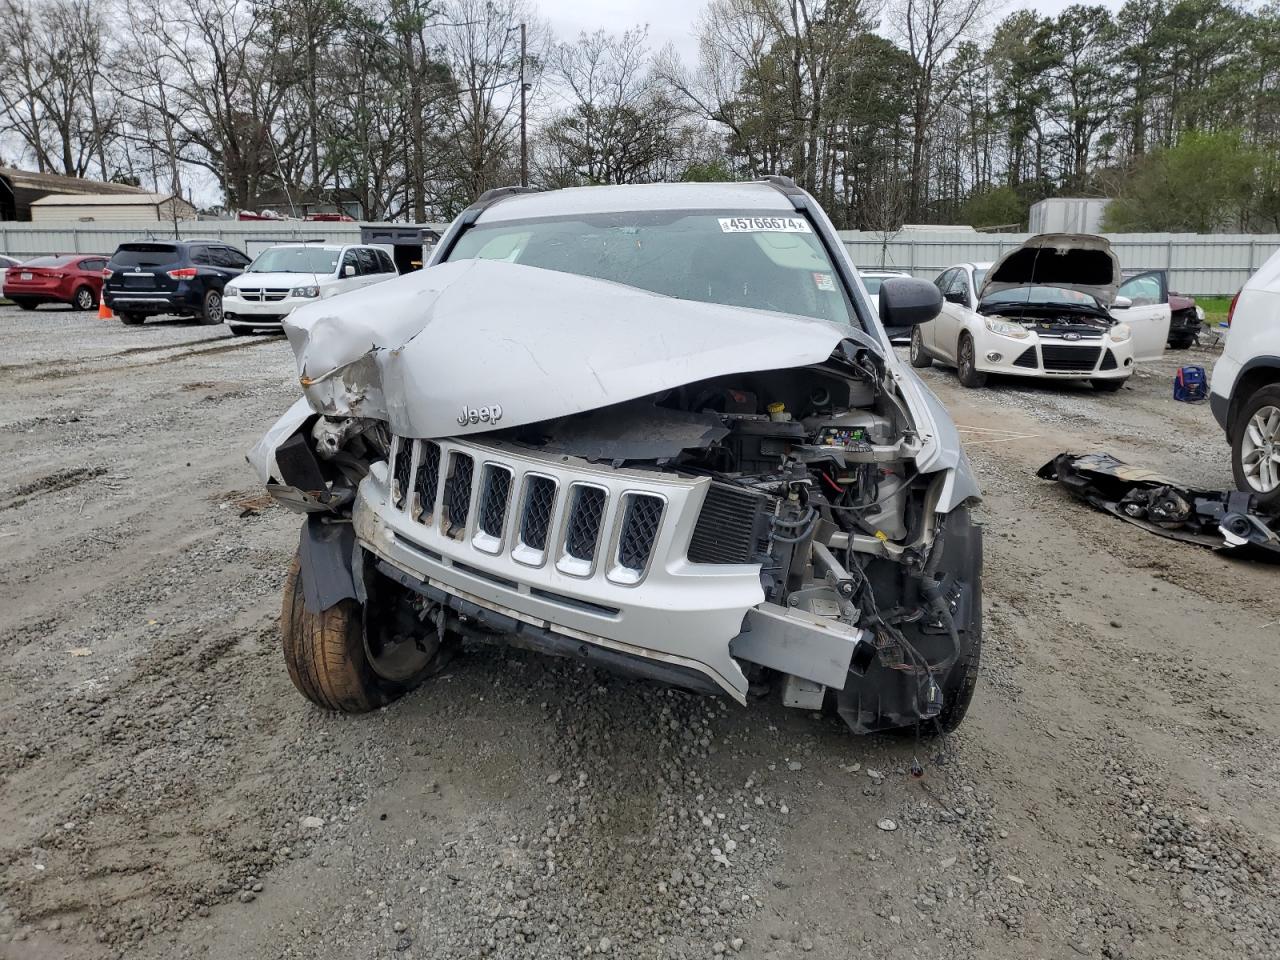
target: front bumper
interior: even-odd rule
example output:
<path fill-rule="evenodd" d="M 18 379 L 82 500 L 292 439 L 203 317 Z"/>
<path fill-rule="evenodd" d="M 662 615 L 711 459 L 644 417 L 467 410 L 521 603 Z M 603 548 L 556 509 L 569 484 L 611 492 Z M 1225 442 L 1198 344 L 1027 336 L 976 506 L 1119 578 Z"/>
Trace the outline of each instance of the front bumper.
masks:
<path fill-rule="evenodd" d="M 315 302 L 315 299 L 289 298 L 272 301 L 251 300 L 224 291 L 223 307 L 224 311 L 224 321 L 230 326 L 253 327 L 258 328 L 267 326 L 278 327 L 292 311 L 303 304 Z"/>
<path fill-rule="evenodd" d="M 1107 338 L 1073 341 L 1034 337 L 1022 340 L 987 333 L 975 342 L 975 366 L 979 371 L 1010 376 L 1033 377 L 1047 379 L 1125 379 L 1133 374 L 1134 363 L 1131 342 L 1113 343 Z"/>
<path fill-rule="evenodd" d="M 428 443 L 397 440 L 392 462 L 404 449 L 412 458 L 412 467 L 396 480 L 386 462 L 376 462 L 360 486 L 352 514 L 357 543 L 400 574 L 398 581 L 423 593 L 439 591 L 541 633 L 699 675 L 745 704 L 748 681 L 734 652 L 767 650 L 746 658 L 828 686 L 842 687 L 861 630 L 765 603 L 757 564 L 695 563 L 688 559 L 689 545 L 711 481 L 662 473 L 602 468 L 570 458 L 546 457 L 508 446 L 483 446 L 451 440 L 438 441 L 440 456 L 428 473 L 436 477 L 436 490 L 420 478 Z M 620 543 L 630 497 L 661 498 L 663 506 L 645 568 L 638 576 L 620 566 Z M 568 528 L 576 522 L 574 499 L 580 487 L 604 492 L 595 559 L 587 564 L 567 555 Z M 522 513 L 529 505 L 530 477 L 556 484 L 542 555 L 522 541 Z M 472 460 L 465 519 L 459 524 L 447 514 L 458 501 L 449 490 L 458 457 Z M 506 471 L 503 517 L 494 523 L 488 495 L 490 471 Z M 411 478 L 412 492 L 399 493 L 404 477 Z"/>

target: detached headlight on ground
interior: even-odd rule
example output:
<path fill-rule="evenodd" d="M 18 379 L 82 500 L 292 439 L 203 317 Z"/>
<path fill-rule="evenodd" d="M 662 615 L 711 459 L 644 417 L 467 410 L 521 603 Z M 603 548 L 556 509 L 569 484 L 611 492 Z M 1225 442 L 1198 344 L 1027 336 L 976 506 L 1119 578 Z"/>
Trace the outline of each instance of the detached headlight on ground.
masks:
<path fill-rule="evenodd" d="M 1107 331 L 1112 342 L 1121 343 L 1130 339 L 1131 335 L 1131 329 L 1129 325 L 1125 323 L 1117 323 Z"/>
<path fill-rule="evenodd" d="M 1022 325 L 991 317 L 987 317 L 984 322 L 987 330 L 996 334 L 1016 339 L 1025 339 L 1030 336 L 1030 332 Z"/>
<path fill-rule="evenodd" d="M 319 296 L 319 290 L 317 286 L 310 286 L 294 287 L 290 294 L 295 297 L 308 298 L 315 298 Z"/>

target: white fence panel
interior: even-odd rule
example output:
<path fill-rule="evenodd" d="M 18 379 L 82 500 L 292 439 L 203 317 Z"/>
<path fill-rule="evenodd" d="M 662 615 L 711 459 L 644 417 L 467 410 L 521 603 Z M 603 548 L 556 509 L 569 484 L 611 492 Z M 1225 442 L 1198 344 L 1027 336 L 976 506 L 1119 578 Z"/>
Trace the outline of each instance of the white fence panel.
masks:
<path fill-rule="evenodd" d="M 1171 289 L 1193 295 L 1233 295 L 1262 264 L 1280 248 L 1280 235 L 1106 234 L 1126 272 L 1160 269 L 1168 271 Z M 879 268 L 902 270 L 930 280 L 950 266 L 960 263 L 993 261 L 1028 238 L 1030 234 L 987 234 L 971 232 L 902 231 L 888 236 L 870 232 L 845 231 L 840 233 L 855 263 L 864 269 Z"/>

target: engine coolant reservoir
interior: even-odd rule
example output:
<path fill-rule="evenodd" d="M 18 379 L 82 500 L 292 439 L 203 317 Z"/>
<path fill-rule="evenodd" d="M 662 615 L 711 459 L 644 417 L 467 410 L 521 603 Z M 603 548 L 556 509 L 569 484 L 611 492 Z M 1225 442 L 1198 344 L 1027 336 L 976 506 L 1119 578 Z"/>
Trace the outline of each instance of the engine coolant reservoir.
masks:
<path fill-rule="evenodd" d="M 902 476 L 896 473 L 886 473 L 881 476 L 877 489 L 876 504 L 865 513 L 863 519 L 878 530 L 882 532 L 891 540 L 900 540 L 906 535 L 905 508 L 908 485 Z"/>

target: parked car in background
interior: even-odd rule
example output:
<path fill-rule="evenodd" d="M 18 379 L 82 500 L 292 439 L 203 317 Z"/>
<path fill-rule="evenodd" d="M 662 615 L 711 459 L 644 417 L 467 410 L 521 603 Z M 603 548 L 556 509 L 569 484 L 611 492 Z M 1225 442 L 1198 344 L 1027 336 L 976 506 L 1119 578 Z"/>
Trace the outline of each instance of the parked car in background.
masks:
<path fill-rule="evenodd" d="M 284 318 L 299 306 L 377 283 L 398 276 L 393 262 L 387 251 L 372 246 L 299 243 L 274 246 L 259 254 L 240 277 L 226 285 L 224 291 L 224 320 L 233 333 L 239 335 L 280 328 Z"/>
<path fill-rule="evenodd" d="M 1128 275 L 1119 288 L 1119 295 L 1131 303 L 1123 317 L 1131 323 L 1150 317 L 1157 321 L 1167 316 L 1169 320 L 1169 329 L 1166 341 L 1168 346 L 1175 349 L 1186 349 L 1196 341 L 1204 319 L 1204 312 L 1191 297 L 1182 296 L 1169 290 L 1167 272 L 1163 270 L 1151 270 Z"/>
<path fill-rule="evenodd" d="M 1280 252 L 1272 256 L 1251 278 L 1233 300 L 1228 320 L 1231 331 L 1212 373 L 1209 398 L 1211 410 L 1224 431 L 1231 446 L 1231 464 L 1237 488 L 1254 494 L 1263 508 L 1280 509 Z"/>
<path fill-rule="evenodd" d="M 6 270 L 3 283 L 3 295 L 25 310 L 32 310 L 44 303 L 66 303 L 79 310 L 90 310 L 97 306 L 103 280 L 103 270 L 108 260 L 102 255 L 80 254 L 66 254 L 33 258 Z"/>
<path fill-rule="evenodd" d="M 910 274 L 899 271 L 877 270 L 860 270 L 859 274 L 875 309 L 879 312 L 879 292 L 884 280 L 894 277 L 909 277 Z M 907 343 L 910 335 L 910 327 L 884 328 L 891 341 L 895 343 Z"/>
<path fill-rule="evenodd" d="M 195 318 L 206 325 L 223 322 L 223 291 L 226 283 L 240 274 L 250 261 L 240 250 L 219 241 L 193 239 L 174 241 L 141 241 L 121 244 L 104 270 L 103 294 L 106 303 L 126 325 L 142 324 L 148 316 L 169 315 Z"/>
<path fill-rule="evenodd" d="M 8 268 L 16 266 L 21 262 L 18 259 L 4 255 L 0 255 L 0 295 L 2 295 L 3 286 Z"/>
<path fill-rule="evenodd" d="M 1116 320 L 1108 310 L 1116 302 L 1121 276 L 1119 263 L 1106 239 L 1091 235 L 1047 234 L 1035 236 L 994 263 L 962 263 L 943 272 L 935 281 L 944 296 L 943 310 L 935 320 L 912 329 L 911 362 L 920 369 L 936 361 L 955 366 L 963 386 L 983 387 L 989 374 L 1056 379 L 1088 379 L 1098 391 L 1117 391 L 1131 374 L 1140 349 L 1159 357 L 1166 334 L 1166 323 L 1144 319 L 1141 327 Z"/>

